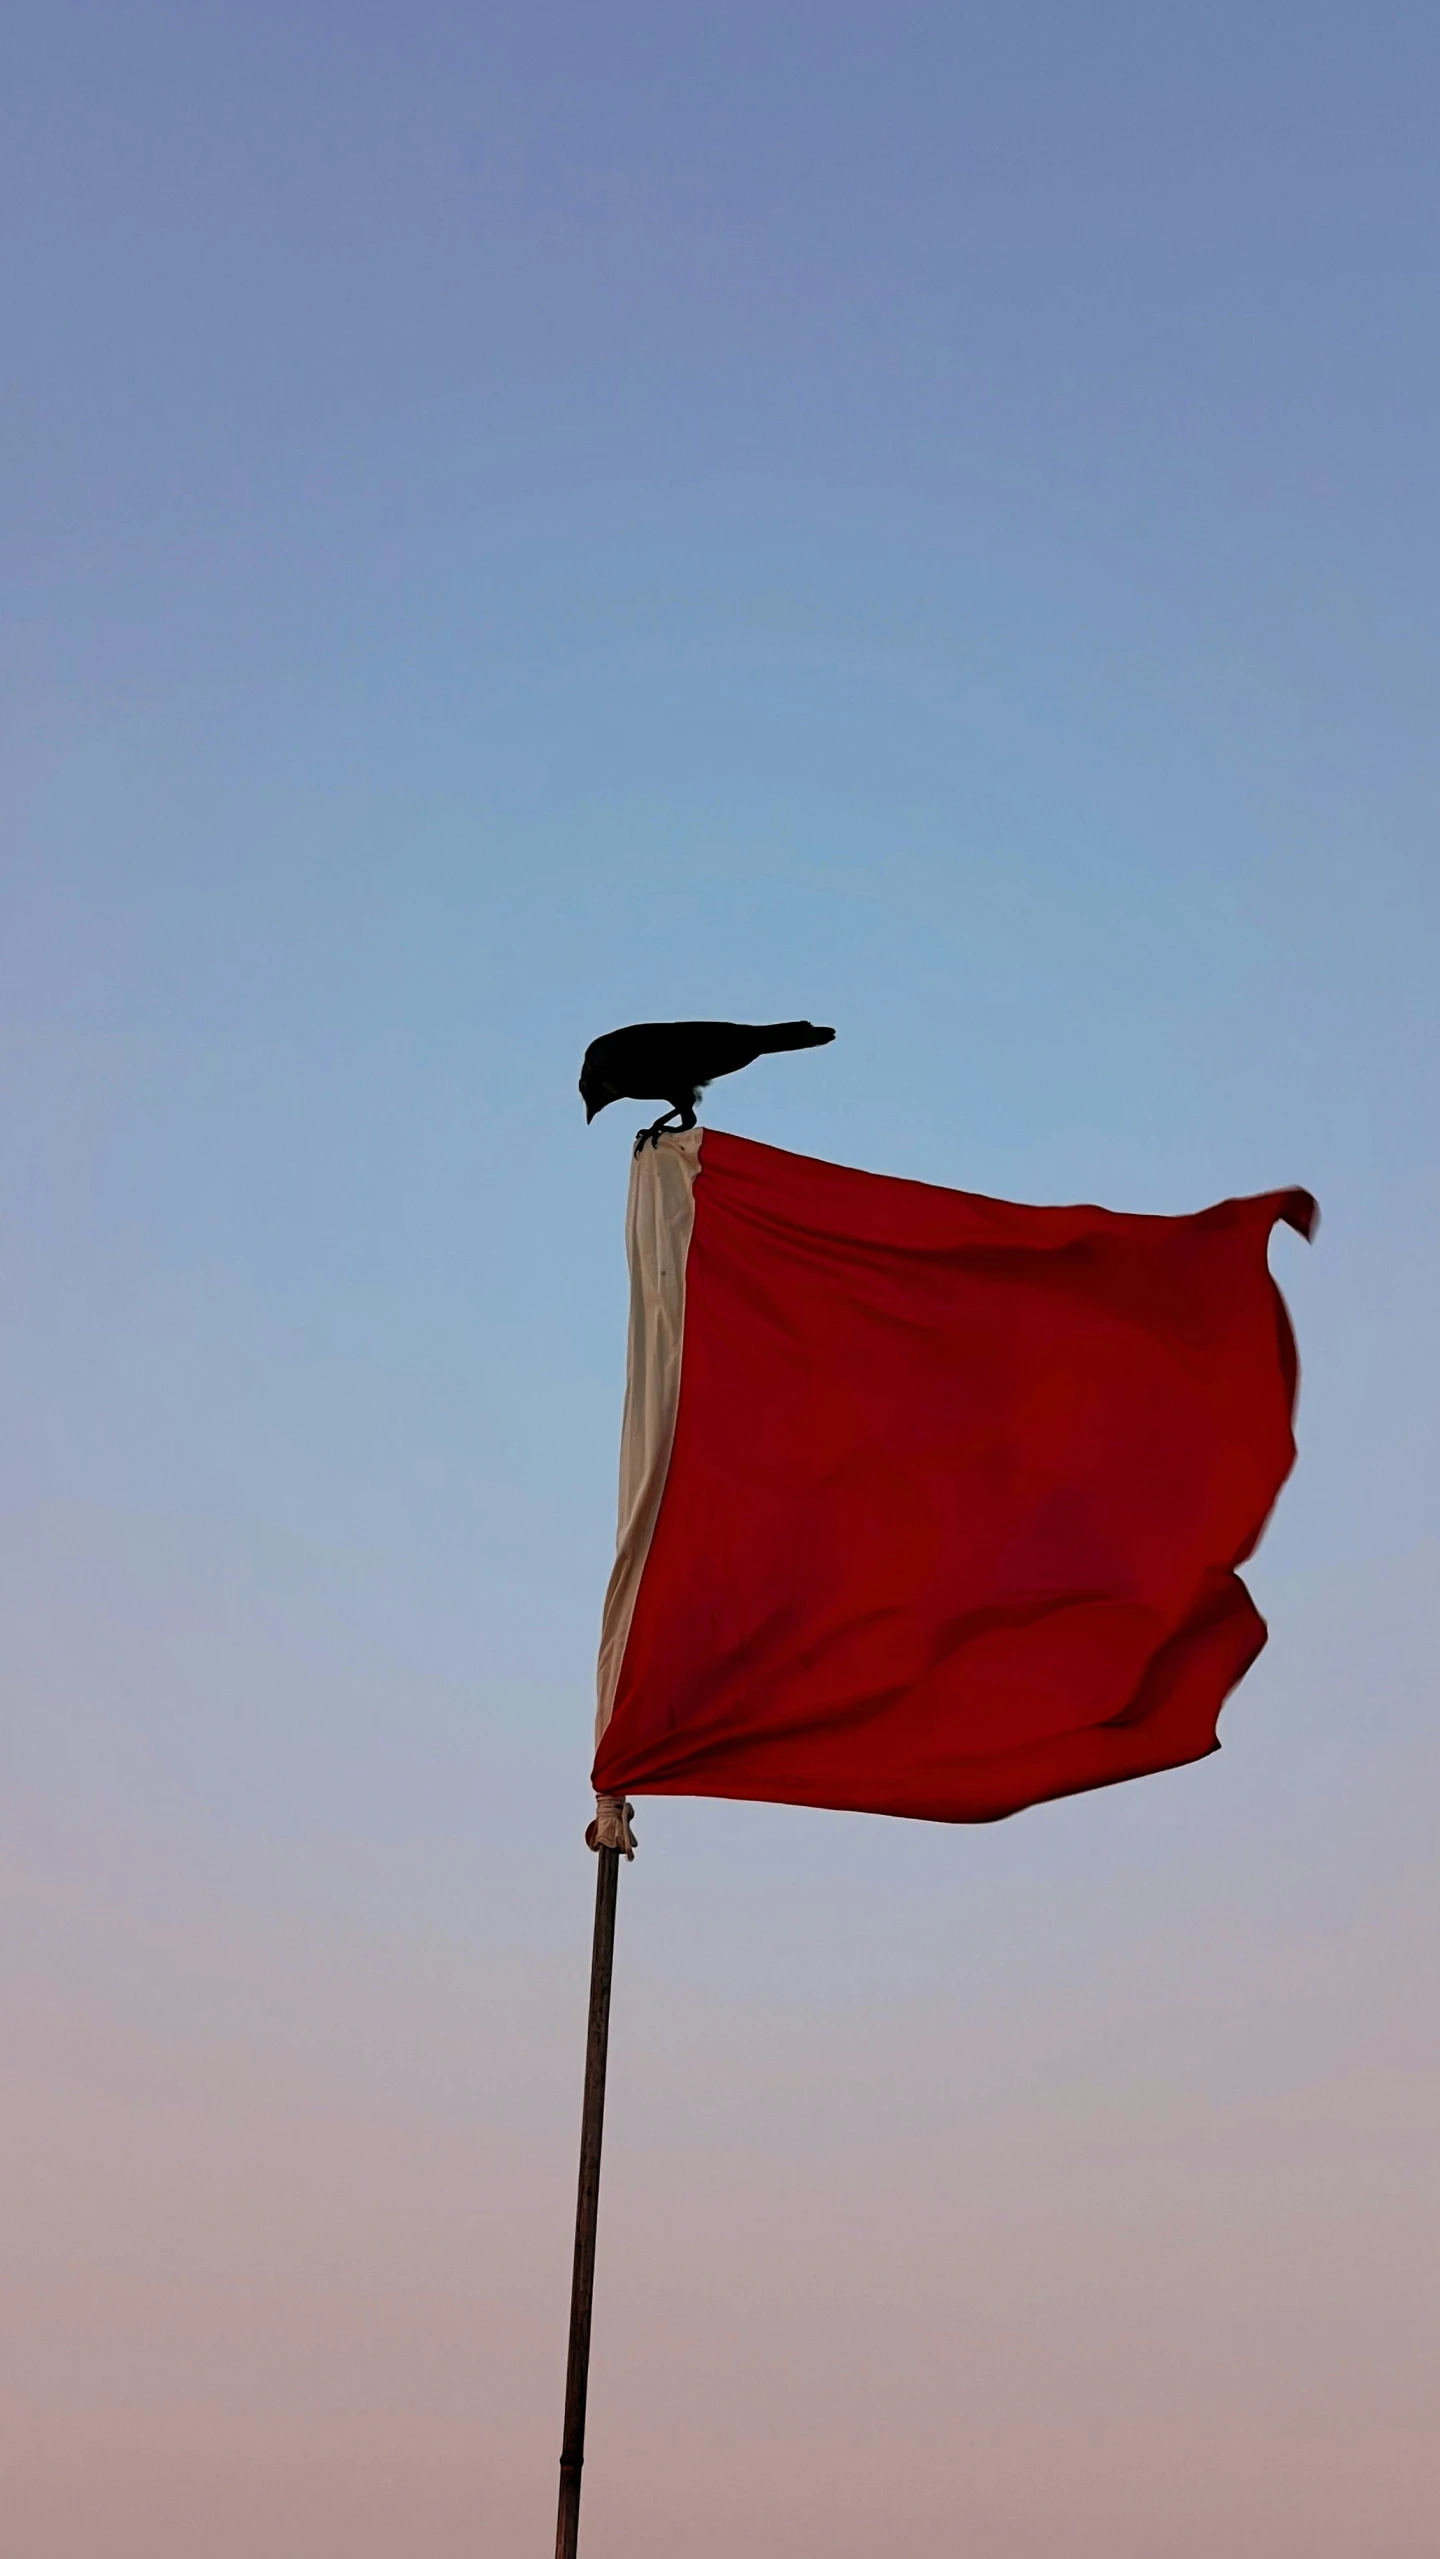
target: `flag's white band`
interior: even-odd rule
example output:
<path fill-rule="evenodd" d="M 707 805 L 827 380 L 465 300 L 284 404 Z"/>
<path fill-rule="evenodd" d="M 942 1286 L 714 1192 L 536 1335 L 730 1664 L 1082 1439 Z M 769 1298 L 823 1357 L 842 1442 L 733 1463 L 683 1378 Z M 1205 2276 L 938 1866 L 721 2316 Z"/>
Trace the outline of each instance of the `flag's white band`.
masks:
<path fill-rule="evenodd" d="M 660 1507 L 675 1432 L 683 1347 L 686 1264 L 694 1222 L 694 1185 L 701 1166 L 702 1131 L 698 1128 L 642 1146 L 632 1165 L 627 1215 L 627 1244 L 631 1289 L 626 1393 L 622 1428 L 617 1553 L 604 1604 L 598 1676 L 597 1743 L 610 1718 L 639 1588 Z"/>

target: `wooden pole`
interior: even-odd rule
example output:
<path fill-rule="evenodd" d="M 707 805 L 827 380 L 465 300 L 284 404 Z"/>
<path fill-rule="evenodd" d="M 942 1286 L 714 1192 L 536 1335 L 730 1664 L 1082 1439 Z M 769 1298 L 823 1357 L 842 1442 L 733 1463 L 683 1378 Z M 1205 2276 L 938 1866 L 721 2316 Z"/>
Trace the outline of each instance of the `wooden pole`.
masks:
<path fill-rule="evenodd" d="M 556 2559 L 576 2559 L 585 2429 L 601 2151 L 618 1876 L 621 1850 L 601 1846 L 596 1852 L 598 1864 L 571 2299 L 565 2411 L 561 2456 Z"/>

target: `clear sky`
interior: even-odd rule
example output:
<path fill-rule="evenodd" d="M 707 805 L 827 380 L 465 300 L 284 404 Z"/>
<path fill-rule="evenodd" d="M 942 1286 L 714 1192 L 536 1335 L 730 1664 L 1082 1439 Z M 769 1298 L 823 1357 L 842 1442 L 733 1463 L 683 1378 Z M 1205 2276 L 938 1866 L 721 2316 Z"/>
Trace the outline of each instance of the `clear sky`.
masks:
<path fill-rule="evenodd" d="M 4 1730 L 0 1783 L 7 2095 L 0 2130 L 3 2559 L 523 2559 L 552 2533 L 592 1867 L 583 1849 L 594 1638 L 610 1543 L 623 1349 L 626 1111 L 585 1128 L 573 1081 L 588 1037 L 637 1016 L 806 1014 L 839 1027 L 833 1050 L 760 1065 L 711 1104 L 721 1125 L 848 1161 L 1011 1196 L 1169 1210 L 1299 1181 L 1323 1202 L 1317 1243 L 1275 1243 L 1304 1359 L 1300 1467 L 1250 1577 L 1274 1632 L 1205 1766 L 971 1831 L 708 1803 L 647 1806 L 623 1899 L 585 2530 L 586 2559 L 910 2559 L 1430 2559 L 1439 2544 L 1435 1970 L 1437 811 L 1440 806 L 1440 20 L 1425 6 L 621 0 L 459 7 L 432 0 L 11 0 L 0 35 L 3 316 Z"/>

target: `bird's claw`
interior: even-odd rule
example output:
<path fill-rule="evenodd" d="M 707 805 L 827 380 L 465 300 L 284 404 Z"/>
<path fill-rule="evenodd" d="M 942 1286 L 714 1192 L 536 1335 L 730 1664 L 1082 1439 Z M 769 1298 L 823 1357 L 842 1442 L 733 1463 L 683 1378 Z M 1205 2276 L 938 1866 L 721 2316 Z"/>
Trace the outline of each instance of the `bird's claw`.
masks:
<path fill-rule="evenodd" d="M 655 1122 L 637 1133 L 633 1151 L 634 1159 L 639 1160 L 647 1142 L 657 1151 L 661 1135 L 670 1132 L 672 1124 L 681 1125 L 684 1117 L 677 1109 L 673 1108 Z"/>

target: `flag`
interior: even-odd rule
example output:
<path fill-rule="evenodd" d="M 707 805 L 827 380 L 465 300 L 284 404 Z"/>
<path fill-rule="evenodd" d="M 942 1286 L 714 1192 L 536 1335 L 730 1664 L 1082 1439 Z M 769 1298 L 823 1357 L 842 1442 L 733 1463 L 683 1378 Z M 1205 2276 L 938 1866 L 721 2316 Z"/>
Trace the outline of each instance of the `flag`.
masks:
<path fill-rule="evenodd" d="M 1251 1553 L 1294 1457 L 1295 1343 L 1266 1255 L 1277 1220 L 1310 1234 L 1315 1203 L 1299 1189 L 1232 1201 L 1180 1218 L 1018 1205 L 819 1162 L 705 1128 L 644 1146 L 634 1162 L 628 1214 L 631 1314 L 617 1556 L 603 1615 L 594 1786 L 605 1795 L 676 1793 L 770 1800 L 954 1821 L 993 1820 L 1045 1799 L 1175 1766 L 1215 1750 L 1219 1708 L 1266 1642 L 1266 1628 L 1235 1568 Z"/>

